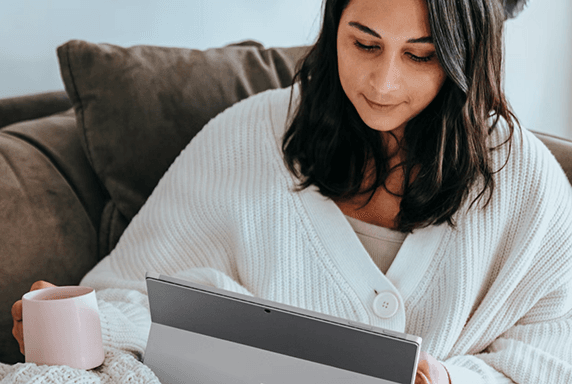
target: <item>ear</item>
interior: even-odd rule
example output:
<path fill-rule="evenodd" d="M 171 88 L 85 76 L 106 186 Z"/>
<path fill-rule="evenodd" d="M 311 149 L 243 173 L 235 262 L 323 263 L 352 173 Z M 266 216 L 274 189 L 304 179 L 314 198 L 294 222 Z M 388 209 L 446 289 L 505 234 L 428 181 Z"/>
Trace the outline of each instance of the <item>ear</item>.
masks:
<path fill-rule="evenodd" d="M 504 5 L 505 13 L 505 18 L 507 19 L 514 18 L 523 10 L 527 3 L 527 0 L 502 0 Z"/>

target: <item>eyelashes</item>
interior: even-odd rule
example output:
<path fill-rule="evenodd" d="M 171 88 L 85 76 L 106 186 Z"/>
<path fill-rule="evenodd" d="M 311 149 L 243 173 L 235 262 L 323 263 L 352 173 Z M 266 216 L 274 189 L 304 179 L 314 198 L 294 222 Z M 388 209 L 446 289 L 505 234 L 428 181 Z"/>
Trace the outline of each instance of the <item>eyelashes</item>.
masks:
<path fill-rule="evenodd" d="M 380 48 L 379 46 L 375 45 L 371 46 L 362 44 L 360 42 L 356 40 L 354 44 L 357 48 L 365 52 L 372 52 Z M 427 62 L 431 60 L 435 55 L 435 53 L 432 54 L 428 56 L 422 57 L 417 56 L 409 53 L 407 53 L 413 61 L 418 62 Z"/>
<path fill-rule="evenodd" d="M 370 52 L 376 49 L 376 48 L 380 48 L 377 46 L 370 46 L 359 43 L 361 42 L 355 41 L 354 44 L 358 49 L 368 52 Z"/>

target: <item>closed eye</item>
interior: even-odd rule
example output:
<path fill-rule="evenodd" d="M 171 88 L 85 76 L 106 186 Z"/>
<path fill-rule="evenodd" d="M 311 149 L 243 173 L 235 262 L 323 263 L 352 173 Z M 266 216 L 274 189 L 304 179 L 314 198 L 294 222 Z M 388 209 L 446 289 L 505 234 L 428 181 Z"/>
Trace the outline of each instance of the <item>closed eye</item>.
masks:
<path fill-rule="evenodd" d="M 371 52 L 375 50 L 380 48 L 379 46 L 375 45 L 365 45 L 356 40 L 353 44 L 359 49 L 366 52 Z M 408 53 L 408 54 L 413 61 L 418 62 L 427 62 L 431 60 L 435 54 L 435 52 L 428 56 L 422 57 L 421 57 Z"/>
<path fill-rule="evenodd" d="M 375 46 L 370 46 L 362 44 L 358 41 L 355 41 L 354 44 L 358 49 L 368 52 L 370 52 L 376 49 L 377 48 L 379 48 L 379 46 L 373 45 Z"/>
<path fill-rule="evenodd" d="M 434 53 L 430 55 L 425 57 L 421 57 L 410 54 L 408 54 L 411 58 L 413 60 L 417 62 L 426 62 L 430 61 L 435 54 Z"/>

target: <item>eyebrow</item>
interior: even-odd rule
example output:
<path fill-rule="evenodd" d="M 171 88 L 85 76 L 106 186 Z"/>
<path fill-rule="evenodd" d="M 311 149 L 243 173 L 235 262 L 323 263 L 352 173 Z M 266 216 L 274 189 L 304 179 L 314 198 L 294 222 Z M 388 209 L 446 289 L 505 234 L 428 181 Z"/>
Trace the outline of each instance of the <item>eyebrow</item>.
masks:
<path fill-rule="evenodd" d="M 361 24 L 353 21 L 348 23 L 350 26 L 358 29 L 363 32 L 371 35 L 377 38 L 381 39 L 381 36 L 376 32 L 368 27 Z M 424 37 L 412 39 L 407 40 L 407 43 L 433 43 L 433 40 L 431 36 L 426 36 Z"/>

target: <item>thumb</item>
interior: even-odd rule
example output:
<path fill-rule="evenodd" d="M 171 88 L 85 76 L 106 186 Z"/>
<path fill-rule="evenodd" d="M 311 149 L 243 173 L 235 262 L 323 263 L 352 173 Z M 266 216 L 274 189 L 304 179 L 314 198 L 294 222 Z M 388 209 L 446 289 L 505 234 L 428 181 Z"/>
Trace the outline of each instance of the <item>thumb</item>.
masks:
<path fill-rule="evenodd" d="M 56 285 L 50 283 L 42 280 L 41 280 L 33 283 L 30 289 L 30 291 L 38 290 L 40 289 L 52 287 L 55 287 Z"/>

